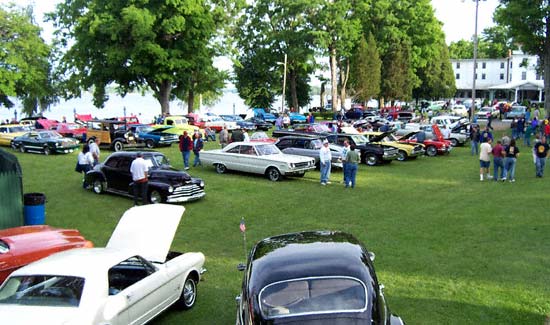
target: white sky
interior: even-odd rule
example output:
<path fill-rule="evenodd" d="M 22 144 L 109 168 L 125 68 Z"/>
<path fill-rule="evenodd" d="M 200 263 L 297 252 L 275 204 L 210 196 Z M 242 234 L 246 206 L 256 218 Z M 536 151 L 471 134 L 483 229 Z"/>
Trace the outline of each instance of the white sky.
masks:
<path fill-rule="evenodd" d="M 443 22 L 443 29 L 445 33 L 447 43 L 463 39 L 470 40 L 474 34 L 475 16 L 475 0 L 431 0 L 437 19 Z M 58 0 L 0 0 L 0 4 L 6 4 L 10 2 L 14 2 L 19 5 L 23 5 L 34 4 L 35 10 L 36 20 L 44 28 L 44 38 L 48 41 L 51 39 L 52 27 L 42 22 L 44 13 L 53 11 L 56 3 L 61 2 Z M 479 0 L 479 7 L 478 30 L 479 34 L 485 28 L 494 25 L 492 18 L 493 13 L 498 4 L 498 0 Z"/>

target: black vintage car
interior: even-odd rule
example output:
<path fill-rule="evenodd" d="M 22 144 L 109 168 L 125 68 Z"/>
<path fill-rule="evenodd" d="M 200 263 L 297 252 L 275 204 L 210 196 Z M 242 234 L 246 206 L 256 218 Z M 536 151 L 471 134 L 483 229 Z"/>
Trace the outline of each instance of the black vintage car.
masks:
<path fill-rule="evenodd" d="M 148 195 L 150 203 L 157 203 L 164 202 L 168 203 L 185 202 L 197 200 L 205 196 L 204 189 L 205 185 L 202 179 L 198 178 L 194 178 L 184 171 L 180 171 L 170 166 L 168 159 L 162 153 L 156 152 L 143 152 L 143 158 L 149 162 L 151 166 L 149 171 Z M 132 197 L 133 195 L 133 189 L 132 176 L 130 172 L 130 168 L 132 161 L 136 158 L 137 152 L 126 152 L 122 151 L 113 153 L 106 158 L 105 162 L 94 167 L 94 169 L 86 173 L 86 182 L 92 185 L 92 189 L 95 193 L 100 194 L 104 191 Z"/>
<path fill-rule="evenodd" d="M 361 156 L 361 161 L 367 165 L 372 166 L 388 163 L 398 158 L 398 150 L 394 148 L 387 146 L 369 143 L 368 139 L 364 136 L 359 134 L 347 134 L 342 133 L 338 134 L 333 134 L 327 135 L 328 142 L 342 145 L 346 140 L 351 144 L 355 144 L 356 149 L 360 150 Z"/>
<path fill-rule="evenodd" d="M 237 324 L 388 324 L 395 325 L 404 323 L 400 317 L 391 314 L 384 297 L 383 286 L 378 282 L 373 265 L 374 254 L 368 252 L 356 238 L 346 232 L 316 231 L 287 234 L 264 239 L 255 245 L 249 256 L 244 275 L 241 294 L 237 298 Z"/>

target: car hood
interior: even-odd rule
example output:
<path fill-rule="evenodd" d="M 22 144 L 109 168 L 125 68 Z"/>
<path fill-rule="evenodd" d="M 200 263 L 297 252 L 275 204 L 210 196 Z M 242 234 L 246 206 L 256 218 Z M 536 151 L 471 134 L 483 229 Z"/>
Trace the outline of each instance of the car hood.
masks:
<path fill-rule="evenodd" d="M 391 133 L 392 132 L 382 132 L 381 134 L 375 135 L 371 135 L 370 137 L 370 141 L 373 142 L 381 142 L 382 140 L 383 139 Z"/>
<path fill-rule="evenodd" d="M 179 182 L 184 183 L 190 180 L 191 176 L 187 173 L 183 171 L 178 170 L 170 166 L 163 165 L 162 167 L 158 168 L 151 169 L 150 174 L 150 180 L 161 179 L 166 179 L 172 182 Z"/>
<path fill-rule="evenodd" d="M 117 225 L 105 248 L 126 249 L 132 249 L 148 260 L 161 263 L 165 261 L 176 231 L 185 209 L 183 206 L 170 205 L 166 204 L 150 204 L 131 208 L 124 213 Z"/>
<path fill-rule="evenodd" d="M 165 131 L 172 128 L 172 126 L 162 126 L 164 127 L 160 127 L 156 128 L 153 130 L 149 132 L 146 133 L 149 133 L 155 134 L 166 133 L 163 131 Z"/>
<path fill-rule="evenodd" d="M 419 133 L 421 131 L 412 131 L 404 135 L 399 139 L 403 140 L 407 140 L 411 138 L 415 135 Z"/>
<path fill-rule="evenodd" d="M 0 304 L 0 315 L 2 315 L 2 319 L 9 320 L 8 323 L 11 325 L 44 324 L 84 324 L 90 322 L 91 324 L 91 320 L 82 319 L 82 311 L 80 308 L 72 307 L 56 307 L 34 306 L 26 306 L 6 304 Z"/>

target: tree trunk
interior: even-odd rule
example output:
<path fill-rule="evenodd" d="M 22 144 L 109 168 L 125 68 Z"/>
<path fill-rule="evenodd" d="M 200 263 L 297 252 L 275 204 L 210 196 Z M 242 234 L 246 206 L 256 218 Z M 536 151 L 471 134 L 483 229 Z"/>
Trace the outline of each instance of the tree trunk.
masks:
<path fill-rule="evenodd" d="M 331 80 L 331 101 L 332 109 L 333 113 L 338 111 L 337 87 L 337 75 L 336 68 L 337 70 L 336 57 L 336 50 L 335 46 L 330 46 L 329 50 L 330 52 L 330 58 Z"/>
<path fill-rule="evenodd" d="M 161 111 L 163 115 L 169 115 L 170 113 L 169 101 L 171 90 L 172 90 L 172 86 L 171 82 L 167 80 L 163 80 L 159 86 L 157 97 L 161 105 Z"/>
<path fill-rule="evenodd" d="M 549 50 L 544 53 L 544 57 L 541 58 L 543 62 L 544 76 L 544 108 L 547 116 L 550 112 L 550 50 Z"/>
<path fill-rule="evenodd" d="M 191 87 L 188 92 L 188 101 L 187 99 L 188 106 L 187 113 L 189 113 L 193 112 L 194 102 L 195 97 L 194 92 L 194 91 Z"/>
<path fill-rule="evenodd" d="M 344 67 L 340 66 L 340 97 L 342 102 L 342 106 L 345 105 L 345 101 L 347 97 L 346 92 L 347 82 L 349 78 L 349 72 L 350 68 L 349 64 L 349 60 L 345 59 L 343 62 Z"/>
<path fill-rule="evenodd" d="M 289 83 L 290 87 L 291 103 L 291 107 L 293 107 L 295 111 L 299 111 L 299 107 L 297 95 L 297 81 L 296 83 L 297 76 L 295 70 L 291 70 L 290 72 L 289 70 Z"/>
<path fill-rule="evenodd" d="M 321 84 L 320 93 L 320 106 L 323 110 L 325 107 L 325 98 L 326 92 L 325 87 L 326 83 L 324 80 Z"/>

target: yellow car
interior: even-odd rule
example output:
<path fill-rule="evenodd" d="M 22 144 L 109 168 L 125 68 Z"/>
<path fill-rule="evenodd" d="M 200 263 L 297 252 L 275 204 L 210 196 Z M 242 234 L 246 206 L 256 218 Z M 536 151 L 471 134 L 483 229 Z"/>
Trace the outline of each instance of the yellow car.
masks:
<path fill-rule="evenodd" d="M 187 131 L 188 135 L 192 136 L 197 129 L 201 134 L 204 139 L 205 135 L 204 130 L 199 128 L 198 126 L 190 125 L 187 118 L 183 116 L 166 116 L 162 124 L 157 124 L 152 126 L 153 128 L 157 128 L 170 126 L 172 128 L 163 131 L 171 134 L 182 135 L 183 131 Z"/>
<path fill-rule="evenodd" d="M 368 138 L 370 143 L 377 144 L 381 144 L 392 147 L 398 149 L 398 156 L 397 161 L 403 161 L 409 159 L 415 159 L 419 156 L 424 155 L 425 151 L 425 148 L 423 144 L 409 144 L 399 143 L 395 137 L 391 132 L 363 132 L 362 134 Z"/>
<path fill-rule="evenodd" d="M 30 131 L 30 127 L 18 124 L 8 124 L 6 125 L 0 125 L 0 145 L 5 146 L 10 146 L 11 144 L 11 140 L 16 137 L 24 134 L 29 131 Z"/>

